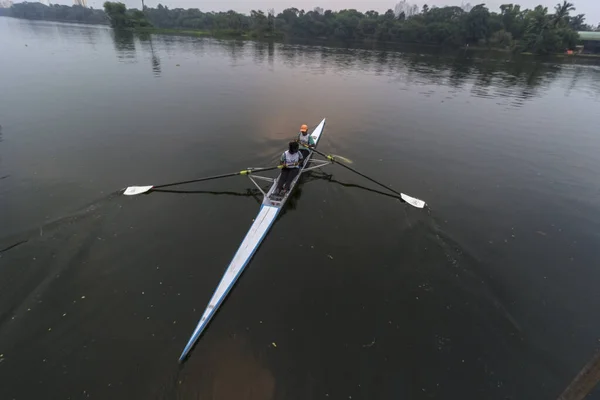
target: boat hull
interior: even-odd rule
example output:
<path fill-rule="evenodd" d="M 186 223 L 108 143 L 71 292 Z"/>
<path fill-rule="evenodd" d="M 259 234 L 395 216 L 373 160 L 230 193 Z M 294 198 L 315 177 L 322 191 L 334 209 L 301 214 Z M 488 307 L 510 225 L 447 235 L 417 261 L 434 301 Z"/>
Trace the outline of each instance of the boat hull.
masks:
<path fill-rule="evenodd" d="M 303 166 L 301 171 L 293 180 L 289 190 L 283 198 L 277 198 L 273 196 L 279 177 L 275 180 L 263 200 L 262 207 L 224 274 L 201 318 L 197 326 L 185 347 L 179 359 L 180 362 L 184 361 L 195 344 L 237 281 L 264 239 L 293 190 L 308 163 L 307 161 Z M 325 125 L 325 118 L 311 133 L 317 145 Z M 308 161 L 312 156 L 312 152 L 308 155 Z"/>

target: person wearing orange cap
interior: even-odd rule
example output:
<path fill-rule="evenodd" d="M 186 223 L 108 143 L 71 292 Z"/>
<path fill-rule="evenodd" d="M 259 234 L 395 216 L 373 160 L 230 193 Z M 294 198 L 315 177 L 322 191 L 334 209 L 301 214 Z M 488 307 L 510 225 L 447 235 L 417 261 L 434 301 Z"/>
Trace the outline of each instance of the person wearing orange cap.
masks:
<path fill-rule="evenodd" d="M 315 146 L 315 141 L 313 137 L 308 133 L 308 125 L 303 124 L 300 129 L 297 140 L 300 146 L 299 148 L 304 160 L 307 160 L 309 153 L 309 148 Z"/>

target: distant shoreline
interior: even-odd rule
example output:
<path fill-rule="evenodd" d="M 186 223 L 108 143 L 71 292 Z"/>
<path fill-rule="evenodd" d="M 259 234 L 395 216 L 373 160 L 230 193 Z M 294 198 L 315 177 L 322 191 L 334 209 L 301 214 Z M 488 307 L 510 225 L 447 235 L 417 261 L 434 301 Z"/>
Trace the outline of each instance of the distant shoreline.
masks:
<path fill-rule="evenodd" d="M 128 31 L 143 34 L 150 34 L 180 36 L 194 37 L 230 39 L 257 40 L 271 40 L 279 42 L 285 42 L 285 38 L 281 35 L 266 36 L 259 38 L 246 33 L 236 32 L 232 32 L 228 30 L 219 30 L 213 31 L 190 29 L 143 27 L 137 27 L 135 28 L 127 28 L 121 29 Z M 541 56 L 528 52 L 515 53 L 510 48 L 502 47 L 489 47 L 484 45 L 464 47 L 466 46 L 450 46 L 431 44 L 426 44 L 417 42 L 379 41 L 367 40 L 349 42 L 347 41 L 335 41 L 337 43 L 347 43 L 349 48 L 367 44 L 378 44 L 384 46 L 419 46 L 460 51 L 468 51 L 481 52 L 492 51 L 500 53 L 512 54 L 520 56 Z M 5 17 L 22 20 L 68 24 L 77 25 L 110 27 L 109 23 L 100 23 L 80 21 L 70 21 L 54 19 L 39 19 L 23 18 L 7 15 L 0 14 L 0 18 Z M 565 59 L 570 58 L 593 59 L 600 59 L 600 54 L 575 54 L 569 55 L 562 53 L 555 53 L 542 56 L 540 57 L 552 57 Z M 334 40 L 326 38 L 317 38 L 308 40 L 312 42 L 321 42 L 325 44 Z M 293 40 L 303 40 L 300 38 Z"/>
<path fill-rule="evenodd" d="M 447 46 L 414 42 L 388 42 L 363 40 L 352 44 L 374 44 L 396 46 L 419 46 L 460 51 L 469 50 L 467 51 L 481 52 L 492 51 L 500 53 L 513 54 L 523 56 L 552 57 L 565 58 L 585 58 L 600 59 L 600 54 L 576 54 L 568 55 L 563 53 L 559 53 L 544 55 L 538 55 L 528 52 L 514 53 L 511 49 L 504 47 L 470 46 L 467 48 L 463 46 Z M 130 31 L 141 33 L 154 34 L 161 34 L 179 36 L 206 37 L 233 39 L 258 40 L 273 40 L 279 42 L 285 42 L 284 38 L 280 36 L 264 37 L 260 39 L 246 34 L 235 34 L 224 31 L 222 32 L 212 32 L 200 30 L 173 29 L 153 28 L 131 28 Z M 319 38 L 310 40 L 324 43 L 331 42 L 329 38 Z"/>
<path fill-rule="evenodd" d="M 0 14 L 0 18 L 4 17 L 9 18 L 20 20 L 30 21 L 43 22 L 51 22 L 64 24 L 83 25 L 88 26 L 93 25 L 111 28 L 109 22 L 103 23 L 90 22 L 82 21 L 74 21 L 55 19 L 39 19 L 23 18 L 7 15 Z"/>

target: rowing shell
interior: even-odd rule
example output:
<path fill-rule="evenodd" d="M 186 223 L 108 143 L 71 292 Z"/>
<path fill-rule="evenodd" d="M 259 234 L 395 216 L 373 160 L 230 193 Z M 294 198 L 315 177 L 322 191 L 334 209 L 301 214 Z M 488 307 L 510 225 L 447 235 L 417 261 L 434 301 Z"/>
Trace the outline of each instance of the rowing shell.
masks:
<path fill-rule="evenodd" d="M 331 163 L 329 161 L 311 160 L 313 153 L 310 152 L 301 170 L 294 179 L 284 197 L 276 197 L 274 194 L 279 178 L 275 179 L 254 175 L 248 176 L 263 194 L 264 198 L 259 212 L 248 232 L 226 270 L 199 322 L 183 351 L 179 359 L 180 362 L 184 361 L 200 336 L 231 290 L 267 234 L 279 213 L 284 206 L 300 177 L 305 172 Z M 323 132 L 326 120 L 324 118 L 311 134 L 316 146 Z M 270 181 L 272 185 L 269 191 L 265 193 L 254 179 Z"/>

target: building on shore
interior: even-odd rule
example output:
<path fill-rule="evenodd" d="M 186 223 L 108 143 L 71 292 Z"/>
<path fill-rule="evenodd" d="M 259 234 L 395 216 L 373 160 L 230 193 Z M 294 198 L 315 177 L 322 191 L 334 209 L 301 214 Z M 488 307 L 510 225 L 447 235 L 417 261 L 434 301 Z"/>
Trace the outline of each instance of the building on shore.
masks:
<path fill-rule="evenodd" d="M 13 5 L 13 1 L 9 0 L 0 0 L 0 8 L 9 8 Z"/>
<path fill-rule="evenodd" d="M 73 4 L 76 5 L 88 8 L 87 1 L 88 0 L 73 0 Z"/>
<path fill-rule="evenodd" d="M 585 54 L 600 54 L 600 32 L 579 31 L 581 32 L 578 32 L 580 40 L 583 46 L 582 52 Z"/>

